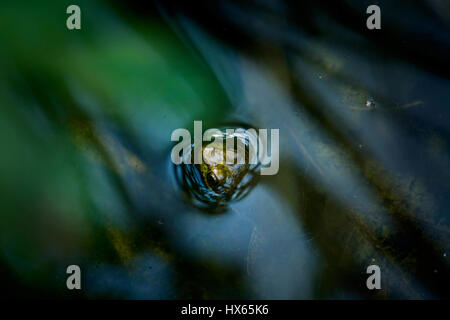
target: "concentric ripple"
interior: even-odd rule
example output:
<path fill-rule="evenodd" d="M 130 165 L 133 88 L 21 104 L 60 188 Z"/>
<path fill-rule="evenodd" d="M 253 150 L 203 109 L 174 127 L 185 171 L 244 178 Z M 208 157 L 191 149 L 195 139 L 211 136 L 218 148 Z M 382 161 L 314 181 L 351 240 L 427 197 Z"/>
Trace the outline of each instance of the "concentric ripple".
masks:
<path fill-rule="evenodd" d="M 257 180 L 258 173 L 255 171 L 260 165 L 256 152 L 257 148 L 257 139 L 242 127 L 224 127 L 219 129 L 212 135 L 213 141 L 202 142 L 202 150 L 203 160 L 201 164 L 189 164 L 183 163 L 175 166 L 175 171 L 176 179 L 188 198 L 194 206 L 211 211 L 223 211 L 229 202 L 238 200 L 246 196 L 255 184 Z M 183 156 L 188 159 L 194 152 L 194 145 L 192 143 L 189 154 Z"/>

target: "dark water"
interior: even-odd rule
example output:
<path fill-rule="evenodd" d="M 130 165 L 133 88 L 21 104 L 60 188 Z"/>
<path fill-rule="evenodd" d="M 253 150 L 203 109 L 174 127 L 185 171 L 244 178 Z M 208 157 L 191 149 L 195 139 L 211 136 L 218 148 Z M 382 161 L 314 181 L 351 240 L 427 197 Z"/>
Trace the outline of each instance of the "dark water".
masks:
<path fill-rule="evenodd" d="M 375 1 L 382 10 L 382 30 L 367 30 L 365 9 L 372 1 L 267 1 L 218 1 L 197 5 L 182 1 L 159 3 L 80 1 L 83 29 L 69 32 L 65 27 L 67 3 L 3 1 L 0 5 L 0 138 L 3 151 L 0 160 L 1 221 L 0 226 L 2 284 L 8 295 L 29 296 L 143 299 L 203 298 L 324 299 L 428 299 L 449 297 L 450 124 L 450 8 L 447 1 Z M 275 176 L 260 176 L 246 195 L 217 210 L 194 205 L 177 182 L 170 159 L 172 130 L 179 128 L 193 129 L 193 120 L 203 120 L 203 129 L 243 122 L 254 128 L 280 129 L 280 170 Z M 66 290 L 66 266 L 79 264 L 83 276 L 81 293 Z M 380 265 L 382 291 L 366 289 L 367 266 Z"/>

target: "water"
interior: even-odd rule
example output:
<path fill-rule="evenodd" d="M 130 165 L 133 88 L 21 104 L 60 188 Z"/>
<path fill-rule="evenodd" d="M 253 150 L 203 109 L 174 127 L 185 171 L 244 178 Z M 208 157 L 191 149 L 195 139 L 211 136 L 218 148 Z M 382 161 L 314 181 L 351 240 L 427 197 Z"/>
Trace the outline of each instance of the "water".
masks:
<path fill-rule="evenodd" d="M 0 266 L 6 291 L 19 296 L 35 296 L 142 299 L 207 298 L 341 299 L 448 298 L 449 266 L 445 252 L 449 252 L 449 158 L 450 45 L 448 5 L 443 1 L 428 1 L 412 4 L 378 1 L 382 11 L 382 31 L 365 30 L 365 9 L 370 2 L 358 1 L 299 4 L 291 2 L 218 2 L 200 6 L 175 2 L 146 7 L 137 3 L 80 1 L 83 18 L 81 32 L 55 28 L 54 21 L 63 21 L 64 4 L 41 2 L 23 6 L 5 1 L 0 12 L 0 96 L 0 138 L 5 151 L 0 158 L 0 188 L 2 195 Z M 243 181 L 234 176 L 227 188 L 208 180 L 199 167 L 184 167 L 181 177 L 200 175 L 200 180 L 178 179 L 170 158 L 172 130 L 179 128 L 193 129 L 193 120 L 202 120 L 204 128 L 221 128 L 231 123 L 245 123 L 254 128 L 280 129 L 280 170 L 275 176 L 256 176 L 238 197 L 234 187 Z M 66 266 L 76 263 L 83 269 L 83 292 L 68 292 L 65 287 Z M 366 268 L 373 263 L 381 267 L 383 290 L 366 290 Z"/>

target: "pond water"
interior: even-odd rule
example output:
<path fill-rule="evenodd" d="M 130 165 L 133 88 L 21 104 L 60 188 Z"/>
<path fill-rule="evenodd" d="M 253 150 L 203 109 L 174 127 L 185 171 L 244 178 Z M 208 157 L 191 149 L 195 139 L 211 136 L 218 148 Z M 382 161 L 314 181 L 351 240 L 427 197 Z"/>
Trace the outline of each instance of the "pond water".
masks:
<path fill-rule="evenodd" d="M 450 7 L 446 1 L 433 0 L 414 3 L 377 1 L 382 13 L 382 30 L 367 30 L 365 10 L 371 1 L 296 2 L 262 1 L 216 2 L 199 6 L 173 1 L 144 6 L 137 1 L 80 1 L 82 30 L 65 30 L 65 4 L 42 1 L 22 6 L 15 1 L 2 1 L 0 13 L 0 139 L 4 151 L 0 160 L 1 219 L 0 224 L 0 268 L 8 294 L 18 296 L 142 299 L 217 298 L 274 299 L 421 299 L 448 298 L 450 233 Z M 175 144 L 170 138 L 174 129 L 185 128 L 192 132 L 195 120 L 202 120 L 204 130 L 243 123 L 252 128 L 279 129 L 279 172 L 274 175 L 247 175 L 250 168 L 176 167 L 169 156 Z M 66 267 L 72 264 L 81 266 L 83 290 L 76 292 L 66 290 Z M 367 266 L 380 266 L 382 290 L 367 290 Z"/>

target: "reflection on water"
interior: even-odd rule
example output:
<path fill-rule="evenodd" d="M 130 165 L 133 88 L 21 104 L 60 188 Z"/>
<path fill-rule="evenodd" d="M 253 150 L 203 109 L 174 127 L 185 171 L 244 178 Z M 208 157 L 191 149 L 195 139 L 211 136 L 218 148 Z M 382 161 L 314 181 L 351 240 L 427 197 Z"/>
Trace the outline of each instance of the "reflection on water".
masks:
<path fill-rule="evenodd" d="M 83 32 L 70 32 L 54 26 L 65 6 L 43 1 L 23 8 L 14 1 L 1 2 L 0 35 L 5 45 L 0 48 L 0 139 L 5 151 L 0 158 L 0 190 L 2 194 L 0 270 L 11 295 L 32 296 L 145 299 L 204 298 L 448 298 L 449 268 L 450 118 L 450 59 L 449 7 L 445 1 L 435 0 L 412 4 L 378 1 L 382 11 L 382 31 L 365 30 L 365 10 L 370 1 L 346 1 L 334 2 L 261 1 L 213 2 L 201 6 L 174 1 L 147 7 L 136 2 L 81 1 Z M 277 175 L 254 178 L 251 167 L 219 168 L 214 165 L 176 167 L 182 188 L 174 180 L 174 168 L 170 160 L 172 130 L 192 127 L 192 122 L 201 119 L 205 128 L 219 128 L 228 123 L 250 123 L 253 128 L 280 129 L 280 169 Z M 79 264 L 85 275 L 81 294 L 66 291 L 66 265 Z M 370 291 L 365 287 L 367 265 L 379 264 L 382 274 L 382 290 Z M 200 202 L 193 206 L 184 193 Z M 32 19 L 34 12 L 42 13 L 41 20 Z"/>

